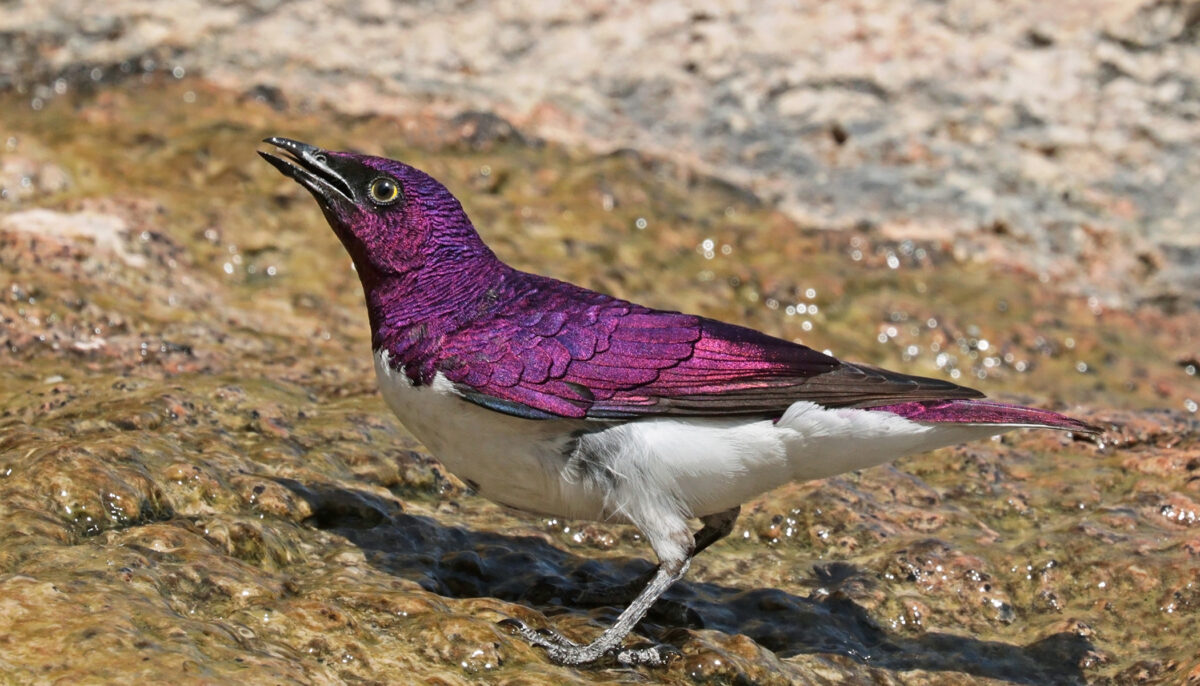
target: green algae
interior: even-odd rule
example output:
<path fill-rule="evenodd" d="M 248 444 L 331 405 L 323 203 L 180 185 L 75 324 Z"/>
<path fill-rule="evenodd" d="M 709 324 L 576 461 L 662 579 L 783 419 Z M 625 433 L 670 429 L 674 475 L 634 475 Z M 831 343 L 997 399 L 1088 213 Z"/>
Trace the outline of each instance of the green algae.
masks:
<path fill-rule="evenodd" d="M 953 258 L 953 246 L 886 241 L 867 229 L 849 235 L 798 224 L 734 188 L 632 152 L 603 156 L 505 137 L 465 139 L 455 124 L 415 113 L 355 120 L 318 111 L 283 112 L 196 81 L 120 85 L 52 101 L 36 112 L 9 94 L 1 104 L 9 154 L 64 170 L 67 183 L 3 201 L 14 211 L 36 208 L 120 217 L 123 257 L 96 240 L 0 230 L 0 521 L 0 597 L 9 647 L 4 669 L 17 680 L 141 677 L 203 683 L 226 677 L 247 683 L 430 682 L 564 683 L 569 681 L 780 682 L 874 679 L 895 682 L 1130 680 L 1141 669 L 1175 680 L 1198 668 L 1190 639 L 1198 629 L 1196 422 L 1182 407 L 1197 392 L 1184 362 L 1200 331 L 1196 313 L 1106 309 L 1022 271 Z M 559 669 L 495 624 L 510 616 L 586 638 L 612 618 L 613 605 L 585 601 L 587 585 L 629 583 L 648 568 L 646 548 L 628 527 L 531 518 L 479 499 L 436 464 L 386 412 L 374 393 L 360 291 L 347 259 L 306 194 L 257 161 L 255 142 L 272 134 L 394 156 L 430 171 L 459 195 L 487 241 L 510 263 L 656 305 L 736 321 L 852 358 L 916 373 L 950 376 L 993 394 L 1076 408 L 1110 428 L 1109 449 L 1033 432 L 903 460 L 898 465 L 780 489 L 749 504 L 733 536 L 696 560 L 689 582 L 672 591 L 642 626 L 642 635 L 681 647 L 682 658 L 663 672 Z M 1136 412 L 1167 405 L 1175 414 Z"/>

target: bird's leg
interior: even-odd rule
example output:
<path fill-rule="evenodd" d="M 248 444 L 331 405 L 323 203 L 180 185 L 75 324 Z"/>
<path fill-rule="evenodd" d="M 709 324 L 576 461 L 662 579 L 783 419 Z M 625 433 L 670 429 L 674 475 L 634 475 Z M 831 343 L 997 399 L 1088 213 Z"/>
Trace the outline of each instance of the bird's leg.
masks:
<path fill-rule="evenodd" d="M 639 522 L 659 557 L 660 563 L 654 575 L 634 600 L 621 612 L 616 621 L 595 640 L 585 645 L 579 645 L 552 632 L 535 631 L 517 620 L 505 621 L 520 635 L 534 645 L 545 648 L 553 661 L 567 665 L 582 665 L 590 663 L 609 653 L 614 654 L 617 661 L 626 664 L 662 665 L 666 660 L 658 647 L 635 649 L 620 649 L 621 643 L 663 593 L 687 572 L 694 547 L 694 541 L 685 517 L 665 515 L 659 520 L 646 519 Z"/>
<path fill-rule="evenodd" d="M 523 622 L 513 619 L 505 620 L 503 624 L 512 628 L 529 643 L 546 649 L 551 659 L 560 664 L 569 665 L 583 665 L 594 661 L 617 647 L 663 593 L 684 575 L 690 564 L 690 556 L 669 564 L 664 561 L 659 566 L 654 576 L 642 591 L 620 615 L 614 624 L 606 630 L 594 642 L 582 646 L 552 630 L 536 631 Z M 623 664 L 659 665 L 665 662 L 657 647 L 616 651 L 616 659 Z"/>
<path fill-rule="evenodd" d="M 616 648 L 643 617 L 656 600 L 673 584 L 685 574 L 690 562 L 690 556 L 679 559 L 663 561 L 651 581 L 621 614 L 613 625 L 606 630 L 592 643 L 585 645 L 555 645 L 547 647 L 551 659 L 561 664 L 578 665 L 592 662 Z M 638 650 L 624 650 L 616 652 L 618 661 L 627 664 L 661 664 L 663 660 L 656 647 Z"/>
<path fill-rule="evenodd" d="M 736 506 L 728 510 L 699 518 L 704 526 L 694 535 L 694 549 L 692 553 L 692 557 L 731 533 L 735 522 L 740 512 L 740 506 Z"/>
<path fill-rule="evenodd" d="M 682 531 L 670 537 L 678 546 L 655 546 L 659 553 L 660 564 L 642 590 L 618 618 L 614 624 L 590 644 L 580 645 L 551 630 L 536 631 L 516 619 L 504 622 L 530 643 L 546 649 L 552 660 L 561 664 L 576 665 L 587 664 L 614 650 L 618 661 L 625 664 L 659 665 L 665 662 L 658 647 L 638 649 L 615 650 L 665 591 L 685 574 L 693 556 L 729 534 L 740 512 L 740 506 L 700 518 L 704 526 L 693 536 Z"/>

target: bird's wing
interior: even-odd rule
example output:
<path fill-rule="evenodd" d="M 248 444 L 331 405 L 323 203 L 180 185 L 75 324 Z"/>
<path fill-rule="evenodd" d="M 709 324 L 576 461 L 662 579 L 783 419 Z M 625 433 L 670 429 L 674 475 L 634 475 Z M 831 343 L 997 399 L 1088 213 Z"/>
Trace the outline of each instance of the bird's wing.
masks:
<path fill-rule="evenodd" d="M 865 366 L 844 363 L 812 349 L 749 329 L 691 315 L 653 310 L 579 289 L 586 302 L 570 297 L 566 308 L 562 300 L 534 292 L 503 311 L 444 338 L 437 366 L 466 399 L 494 410 L 527 418 L 629 419 L 648 416 L 778 416 L 795 401 L 805 400 L 832 407 L 861 407 L 907 401 L 980 397 L 979 392 L 944 381 L 911 376 Z"/>

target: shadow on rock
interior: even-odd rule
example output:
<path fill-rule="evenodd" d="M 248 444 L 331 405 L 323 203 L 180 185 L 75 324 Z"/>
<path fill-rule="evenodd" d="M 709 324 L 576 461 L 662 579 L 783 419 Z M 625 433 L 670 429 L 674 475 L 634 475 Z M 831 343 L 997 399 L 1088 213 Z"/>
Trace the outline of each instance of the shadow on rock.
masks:
<path fill-rule="evenodd" d="M 277 478 L 273 479 L 309 502 L 314 512 L 310 525 L 337 533 L 361 548 L 375 567 L 394 575 L 414 581 L 430 592 L 452 598 L 489 597 L 532 606 L 549 615 L 570 611 L 602 609 L 603 621 L 612 621 L 655 567 L 648 560 L 595 560 L 573 555 L 534 537 L 510 536 L 442 525 L 430 518 L 403 514 L 394 502 L 362 492 Z M 640 632 L 667 643 L 680 643 L 670 635 L 679 628 L 716 630 L 731 635 L 742 634 L 783 657 L 809 653 L 839 654 L 882 669 L 952 671 L 1024 684 L 1085 682 L 1079 664 L 1094 647 L 1083 637 L 1066 631 L 1024 646 L 931 632 L 913 637 L 890 633 L 878 625 L 860 605 L 837 593 L 821 599 L 803 598 L 775 589 L 738 589 L 684 579 L 667 592 L 638 627 Z M 840 563 L 816 569 L 817 576 L 863 574 L 862 570 Z"/>

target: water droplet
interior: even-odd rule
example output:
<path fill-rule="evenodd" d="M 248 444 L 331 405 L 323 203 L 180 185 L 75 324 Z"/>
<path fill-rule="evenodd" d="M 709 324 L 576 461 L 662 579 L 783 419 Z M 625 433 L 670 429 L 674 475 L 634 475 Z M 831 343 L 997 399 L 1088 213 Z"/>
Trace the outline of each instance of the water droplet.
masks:
<path fill-rule="evenodd" d="M 1196 413 L 1200 406 L 1196 401 L 1190 398 L 1186 398 L 1184 402 L 1184 406 L 1189 412 Z"/>
<path fill-rule="evenodd" d="M 1078 361 L 1075 366 L 1076 370 L 1080 373 L 1087 373 L 1089 368 L 1086 362 Z"/>
<path fill-rule="evenodd" d="M 811 300 L 816 298 L 817 292 L 814 288 L 807 288 L 805 291 L 805 297 Z"/>
<path fill-rule="evenodd" d="M 898 257 L 893 253 L 888 253 L 886 260 L 887 266 L 891 269 L 896 269 L 900 266 L 900 261 Z"/>
<path fill-rule="evenodd" d="M 172 70 L 172 76 L 177 79 L 181 79 L 185 76 L 186 72 L 183 66 L 176 65 Z"/>
<path fill-rule="evenodd" d="M 638 217 L 635 221 L 635 227 L 639 230 L 643 230 L 647 228 L 648 224 L 647 220 L 643 217 Z M 706 239 L 703 244 L 706 253 L 711 252 L 714 242 L 710 239 Z"/>

